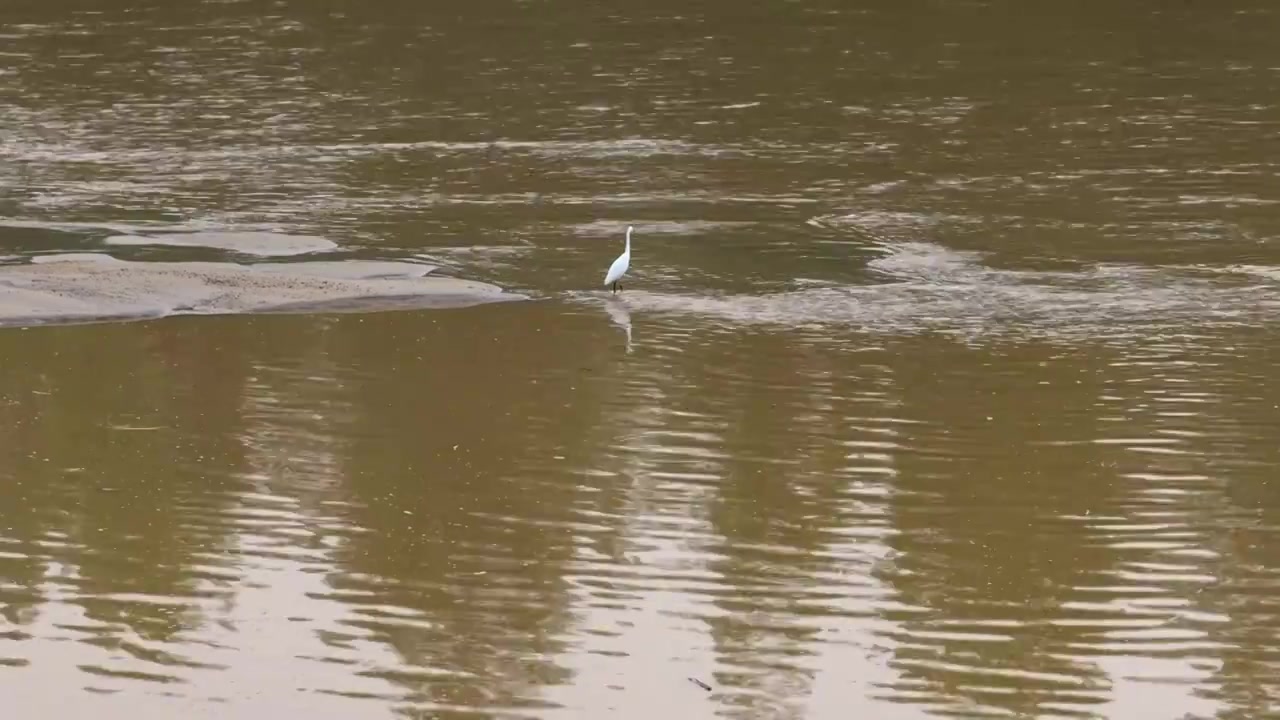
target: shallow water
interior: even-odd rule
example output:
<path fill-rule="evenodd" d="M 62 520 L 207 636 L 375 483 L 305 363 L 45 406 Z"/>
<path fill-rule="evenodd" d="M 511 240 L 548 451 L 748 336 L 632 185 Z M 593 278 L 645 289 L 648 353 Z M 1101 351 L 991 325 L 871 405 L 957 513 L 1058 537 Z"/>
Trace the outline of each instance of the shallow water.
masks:
<path fill-rule="evenodd" d="M 1263 718 L 1280 703 L 1280 546 L 1273 349 L 1280 334 L 1279 112 L 1270 98 L 1280 67 L 1270 3 L 1078 5 L 1012 10 L 1001 3 L 805 3 L 768 8 L 621 3 L 585 6 L 381 2 L 296 8 L 259 2 L 103 3 L 80 12 L 27 3 L 0 8 L 0 264 L 10 267 L 69 253 L 103 253 L 130 263 L 296 264 L 338 281 L 403 282 L 404 262 L 508 290 L 514 301 L 450 309 L 395 302 L 278 316 L 202 294 L 229 316 L 0 328 L 0 692 L 19 717 L 580 717 L 887 718 L 960 717 Z M 616 297 L 598 286 L 628 224 L 636 225 L 631 272 Z M 110 302 L 161 301 L 138 276 L 94 289 Z"/>

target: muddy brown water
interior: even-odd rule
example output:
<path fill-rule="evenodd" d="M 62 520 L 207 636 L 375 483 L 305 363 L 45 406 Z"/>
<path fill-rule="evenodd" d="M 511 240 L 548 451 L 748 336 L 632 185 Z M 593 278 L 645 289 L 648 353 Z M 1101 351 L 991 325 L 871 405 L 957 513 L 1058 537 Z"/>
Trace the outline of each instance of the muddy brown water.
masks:
<path fill-rule="evenodd" d="M 0 18 L 0 264 L 0 290 L 56 255 L 94 252 L 158 268 L 296 263 L 347 283 L 344 311 L 271 314 L 202 285 L 203 317 L 138 318 L 183 310 L 164 283 L 126 279 L 95 285 L 92 303 L 145 305 L 132 321 L 47 325 L 18 319 L 0 330 L 0 684 L 6 717 L 469 718 L 1263 718 L 1280 709 L 1280 499 L 1277 495 L 1280 185 L 1280 12 L 1261 0 L 1220 3 L 702 3 L 100 2 L 3 4 Z M 404 262 L 518 297 L 448 308 L 411 302 Z M 599 287 L 628 223 L 636 227 L 631 271 L 617 297 Z"/>

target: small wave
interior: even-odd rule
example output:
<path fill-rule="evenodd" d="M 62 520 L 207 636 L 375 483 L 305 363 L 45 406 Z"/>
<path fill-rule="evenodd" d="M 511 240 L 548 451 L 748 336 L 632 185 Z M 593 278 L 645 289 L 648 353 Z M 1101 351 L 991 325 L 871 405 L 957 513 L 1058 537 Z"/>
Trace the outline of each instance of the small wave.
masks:
<path fill-rule="evenodd" d="M 627 224 L 635 226 L 637 235 L 695 235 L 752 225 L 756 223 L 741 221 L 724 221 L 688 220 L 686 221 L 645 221 L 641 223 L 633 223 L 617 221 L 598 221 L 570 226 L 570 231 L 579 236 L 607 236 L 624 234 Z"/>
<path fill-rule="evenodd" d="M 109 245 L 163 245 L 185 247 L 202 247 L 228 250 L 243 254 L 262 256 L 287 256 L 305 254 L 337 249 L 337 243 L 321 237 L 267 232 L 193 232 L 189 233 L 170 233 L 154 235 L 116 235 L 105 238 L 103 242 Z"/>
<path fill-rule="evenodd" d="M 870 333 L 944 332 L 968 336 L 1012 334 L 1050 338 L 1070 338 L 1124 335 L 1203 322 L 1263 324 L 1271 321 L 1280 307 L 1280 286 L 1222 282 L 1222 273 L 1198 268 L 1155 268 L 1109 265 L 1079 272 L 1003 270 L 981 266 L 978 254 L 954 251 L 927 243 L 905 243 L 869 265 L 889 280 L 878 284 L 811 287 L 764 295 L 707 295 L 654 293 L 635 289 L 627 294 L 630 310 L 700 315 L 745 325 L 770 324 L 793 327 L 839 327 Z M 1232 271 L 1269 276 L 1259 268 L 1236 268 Z M 1280 280 L 1280 269 L 1269 272 Z"/>
<path fill-rule="evenodd" d="M 924 213 L 870 210 L 852 213 L 819 215 L 809 219 L 807 223 L 816 227 L 831 228 L 852 228 L 889 233 L 906 232 L 917 232 L 923 229 L 936 227 L 946 222 L 964 221 L 966 218 L 938 213 Z"/>

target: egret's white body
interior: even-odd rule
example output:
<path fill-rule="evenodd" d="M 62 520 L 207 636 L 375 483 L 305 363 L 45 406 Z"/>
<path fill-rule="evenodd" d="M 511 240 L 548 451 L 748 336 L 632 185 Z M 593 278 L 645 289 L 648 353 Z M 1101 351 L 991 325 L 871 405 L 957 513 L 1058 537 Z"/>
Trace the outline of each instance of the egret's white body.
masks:
<path fill-rule="evenodd" d="M 619 289 L 617 283 L 620 278 L 628 271 L 631 251 L 630 241 L 631 241 L 632 226 L 628 226 L 626 233 L 625 250 L 611 265 L 605 277 L 604 284 L 605 287 L 612 285 L 615 293 Z"/>

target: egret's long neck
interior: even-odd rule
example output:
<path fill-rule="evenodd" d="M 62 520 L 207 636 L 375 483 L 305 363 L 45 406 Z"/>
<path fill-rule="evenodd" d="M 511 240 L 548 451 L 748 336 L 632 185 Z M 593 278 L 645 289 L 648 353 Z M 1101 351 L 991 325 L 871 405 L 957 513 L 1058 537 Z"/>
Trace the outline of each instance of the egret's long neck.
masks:
<path fill-rule="evenodd" d="M 629 227 L 626 234 L 625 252 L 629 254 L 631 247 L 631 238 L 632 228 Z"/>

